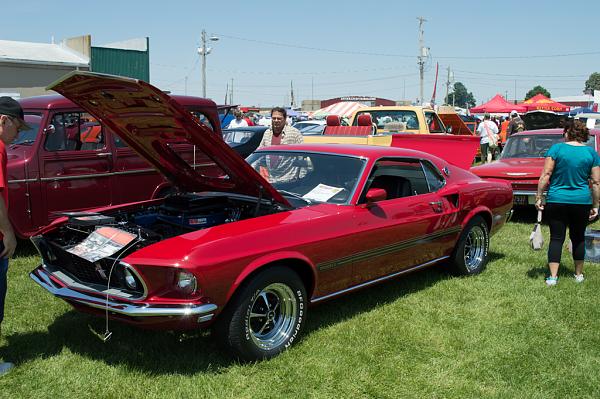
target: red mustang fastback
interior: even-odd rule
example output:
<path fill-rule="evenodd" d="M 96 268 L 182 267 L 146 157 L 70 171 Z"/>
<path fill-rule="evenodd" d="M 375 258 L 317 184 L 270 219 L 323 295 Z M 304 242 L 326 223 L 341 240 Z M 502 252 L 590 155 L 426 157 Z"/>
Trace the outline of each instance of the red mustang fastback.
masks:
<path fill-rule="evenodd" d="M 313 144 L 262 148 L 244 161 L 206 126 L 196 123 L 178 103 L 156 88 L 132 79 L 73 73 L 52 87 L 101 120 L 166 176 L 180 192 L 165 198 L 100 209 L 90 213 L 71 213 L 54 222 L 33 240 L 44 262 L 30 274 L 38 284 L 80 310 L 147 327 L 185 329 L 211 326 L 226 346 L 242 359 L 259 359 L 274 356 L 293 344 L 305 324 L 309 304 L 317 303 L 436 263 L 465 275 L 480 273 L 486 264 L 490 237 L 506 222 L 512 208 L 512 190 L 507 183 L 486 181 L 437 157 L 418 151 L 391 147 Z M 214 162 L 209 168 L 187 163 L 170 147 L 183 141 L 196 145 L 196 151 Z"/>
<path fill-rule="evenodd" d="M 491 163 L 470 168 L 471 172 L 482 178 L 490 178 L 506 180 L 512 184 L 514 196 L 514 205 L 519 206 L 534 205 L 538 182 L 543 169 L 546 153 L 553 144 L 564 141 L 563 129 L 544 129 L 527 131 L 512 135 L 508 140 L 499 160 Z M 600 130 L 592 128 L 587 144 L 598 151 L 598 142 L 597 138 L 600 134 Z"/>

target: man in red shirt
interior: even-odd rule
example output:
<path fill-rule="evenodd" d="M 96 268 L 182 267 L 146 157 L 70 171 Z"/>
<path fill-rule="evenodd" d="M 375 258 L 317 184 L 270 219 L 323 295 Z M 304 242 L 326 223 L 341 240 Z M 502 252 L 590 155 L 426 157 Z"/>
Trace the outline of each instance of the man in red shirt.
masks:
<path fill-rule="evenodd" d="M 8 202 L 7 165 L 7 156 L 5 146 L 10 144 L 17 136 L 19 131 L 29 129 L 29 127 L 24 120 L 24 113 L 19 103 L 10 97 L 0 97 L 0 241 L 0 332 L 4 314 L 4 304 L 7 288 L 7 282 L 8 260 L 14 253 L 17 243 L 7 212 Z M 10 363 L 0 363 L 0 376 L 8 372 L 14 366 Z"/>

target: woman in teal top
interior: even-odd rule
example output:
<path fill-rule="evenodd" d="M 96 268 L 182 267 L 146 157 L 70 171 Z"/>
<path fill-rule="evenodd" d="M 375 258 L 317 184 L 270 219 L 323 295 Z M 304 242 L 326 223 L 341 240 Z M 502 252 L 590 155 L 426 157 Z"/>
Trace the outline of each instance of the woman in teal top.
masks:
<path fill-rule="evenodd" d="M 556 285 L 562 249 L 568 227 L 573 250 L 573 258 L 575 265 L 575 281 L 579 283 L 585 280 L 582 273 L 585 254 L 585 229 L 588 221 L 598 216 L 598 209 L 600 193 L 600 158 L 595 149 L 585 144 L 589 138 L 589 130 L 581 121 L 575 121 L 568 124 L 564 129 L 566 142 L 553 145 L 547 152 L 543 172 L 539 180 L 536 199 L 536 209 L 545 211 L 545 219 L 549 223 L 551 237 L 548 252 L 548 263 L 550 275 L 545 281 L 548 286 Z M 545 205 L 543 205 L 542 196 L 549 183 Z"/>

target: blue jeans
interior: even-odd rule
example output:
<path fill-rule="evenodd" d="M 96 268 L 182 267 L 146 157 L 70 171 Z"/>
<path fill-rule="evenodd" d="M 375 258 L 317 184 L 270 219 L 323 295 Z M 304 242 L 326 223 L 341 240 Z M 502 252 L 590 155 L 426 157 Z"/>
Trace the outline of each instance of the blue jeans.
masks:
<path fill-rule="evenodd" d="M 0 258 L 0 324 L 2 323 L 4 315 L 4 310 L 5 298 L 7 290 L 7 277 L 9 258 Z M 0 240 L 0 252 L 4 250 L 4 245 Z"/>

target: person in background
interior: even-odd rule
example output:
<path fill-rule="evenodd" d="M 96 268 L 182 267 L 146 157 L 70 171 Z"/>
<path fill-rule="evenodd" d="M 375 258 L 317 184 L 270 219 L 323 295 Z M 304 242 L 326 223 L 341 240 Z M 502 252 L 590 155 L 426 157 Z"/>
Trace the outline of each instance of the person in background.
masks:
<path fill-rule="evenodd" d="M 507 131 L 509 123 L 509 119 L 508 117 L 504 117 L 502 122 L 500 126 L 500 141 L 502 144 L 506 143 L 507 137 Z"/>
<path fill-rule="evenodd" d="M 243 113 L 239 110 L 235 110 L 234 113 L 235 119 L 232 120 L 229 124 L 227 128 L 229 129 L 243 127 L 247 127 L 248 125 L 247 121 L 243 118 Z"/>
<path fill-rule="evenodd" d="M 493 136 L 498 134 L 498 128 L 494 122 L 492 122 L 489 114 L 485 114 L 484 119 L 479 125 L 477 129 L 477 133 L 480 138 L 480 143 L 481 157 L 482 163 L 490 162 L 494 158 L 495 148 L 493 149 L 490 148 L 490 141 L 493 140 Z"/>
<path fill-rule="evenodd" d="M 251 114 L 247 114 L 249 115 L 244 116 L 244 120 L 247 122 L 247 126 L 255 126 L 255 124 L 253 120 L 253 115 Z"/>
<path fill-rule="evenodd" d="M 510 114 L 511 119 L 507 127 L 507 138 L 511 136 L 512 134 L 524 131 L 525 129 L 525 125 L 523 120 L 521 119 L 516 110 L 512 110 Z"/>
<path fill-rule="evenodd" d="M 263 138 L 258 148 L 272 145 L 289 144 L 303 143 L 303 137 L 299 130 L 286 124 L 287 117 L 287 113 L 285 109 L 280 107 L 276 107 L 271 110 L 271 127 L 265 131 Z"/>
<path fill-rule="evenodd" d="M 10 97 L 4 96 L 0 98 L 0 241 L 0 334 L 1 332 L 1 326 L 4 316 L 4 308 L 7 289 L 7 275 L 9 262 L 9 258 L 14 254 L 17 244 L 13 229 L 8 216 L 8 210 L 7 157 L 6 148 L 17 136 L 19 131 L 30 129 L 24 120 L 24 113 L 19 103 Z M 0 376 L 7 373 L 13 366 L 13 363 L 4 362 L 0 362 Z"/>
<path fill-rule="evenodd" d="M 574 278 L 577 283 L 584 282 L 583 268 L 585 254 L 585 231 L 588 220 L 592 220 L 598 216 L 598 210 L 600 195 L 600 158 L 595 150 L 585 144 L 589 137 L 589 131 L 584 123 L 576 120 L 568 124 L 565 128 L 565 142 L 554 144 L 547 152 L 543 171 L 538 183 L 535 207 L 545 212 L 544 217 L 549 224 L 551 237 L 548 252 L 549 276 L 546 281 L 547 286 L 555 286 L 558 281 L 558 272 L 562 249 L 568 226 L 572 247 L 572 254 L 575 266 Z M 544 206 L 543 196 L 544 192 L 549 185 Z M 590 193 L 590 179 L 592 184 Z"/>

